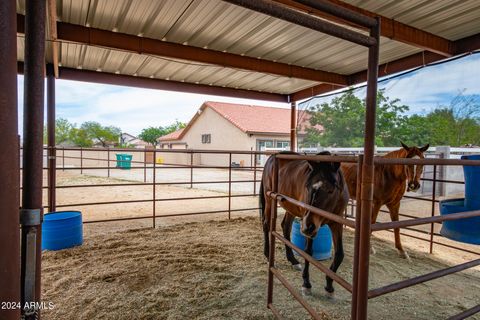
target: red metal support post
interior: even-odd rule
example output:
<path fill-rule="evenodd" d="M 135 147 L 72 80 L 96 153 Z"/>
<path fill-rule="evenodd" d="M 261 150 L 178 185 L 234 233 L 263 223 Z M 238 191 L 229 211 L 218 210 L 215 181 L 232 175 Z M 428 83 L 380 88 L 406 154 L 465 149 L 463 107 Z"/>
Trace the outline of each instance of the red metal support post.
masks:
<path fill-rule="evenodd" d="M 230 221 L 231 217 L 231 200 L 232 174 L 232 154 L 230 151 L 229 156 L 229 177 L 228 182 L 229 180 L 228 187 L 228 218 Z"/>
<path fill-rule="evenodd" d="M 361 204 L 360 206 L 361 198 L 361 189 L 362 185 L 361 181 L 363 165 L 363 155 L 359 155 L 358 158 L 357 170 L 356 197 L 355 227 L 354 247 L 353 268 L 352 292 L 351 315 L 351 319 L 356 319 L 357 305 L 358 276 L 359 251 L 360 235 L 361 223 L 362 219 Z"/>
<path fill-rule="evenodd" d="M 273 233 L 276 229 L 277 209 L 277 197 L 272 198 L 267 200 L 271 202 L 271 215 L 269 223 L 269 248 L 268 271 L 268 275 L 267 298 L 267 307 L 272 309 L 273 295 L 273 277 L 274 275 L 272 271 L 274 267 L 275 257 L 275 237 Z M 272 192 L 277 193 L 278 191 L 278 179 L 279 163 L 277 157 L 274 160 L 274 166 L 273 170 L 274 174 L 272 184 Z"/>
<path fill-rule="evenodd" d="M 0 87 L 0 135 L 3 140 L 3 149 L 0 155 L 0 180 L 2 184 L 0 191 L 0 250 L 1 254 L 0 265 L 0 302 L 15 301 L 20 301 L 20 238 L 18 213 L 19 203 L 19 179 L 20 181 L 18 126 L 17 95 L 17 65 L 16 6 L 16 0 L 2 0 L 0 4 Z M 20 310 L 15 308 L 9 309 L 0 308 L 0 319 L 11 320 L 16 320 L 20 318 Z"/>
<path fill-rule="evenodd" d="M 22 229 L 21 272 L 22 283 L 21 290 L 21 301 L 23 307 L 26 302 L 41 302 L 41 222 L 43 214 L 42 192 L 43 178 L 43 132 L 44 110 L 44 85 L 45 63 L 45 36 L 46 0 L 27 0 L 25 4 L 26 9 L 25 24 L 25 52 L 24 75 L 24 108 L 23 147 L 22 208 L 21 215 Z M 26 319 L 39 319 L 40 315 L 39 309 L 31 308 L 21 310 Z"/>
<path fill-rule="evenodd" d="M 56 145 L 55 136 L 55 81 L 53 65 L 47 65 L 47 119 L 48 153 L 48 206 L 49 212 L 54 212 L 56 209 L 56 150 L 55 143 Z"/>
<path fill-rule="evenodd" d="M 367 320 L 368 298 L 369 260 L 370 250 L 371 222 L 371 216 L 373 200 L 374 157 L 375 141 L 376 104 L 378 73 L 379 49 L 380 21 L 377 17 L 377 26 L 372 28 L 369 35 L 376 40 L 376 44 L 369 47 L 368 62 L 368 72 L 365 121 L 364 158 L 361 181 L 362 185 L 361 196 L 361 220 L 359 233 L 358 272 L 356 287 L 356 302 L 357 306 L 356 311 L 356 320 Z"/>
<path fill-rule="evenodd" d="M 432 191 L 431 214 L 432 218 L 435 214 L 436 196 L 436 175 L 437 167 L 435 164 L 433 167 L 433 172 Z M 430 234 L 430 242 L 429 253 L 431 254 L 433 253 L 434 235 L 434 223 L 431 223 Z"/>
<path fill-rule="evenodd" d="M 156 160 L 155 162 L 156 156 L 156 148 L 154 148 L 153 155 L 154 159 L 153 164 L 153 177 L 152 181 L 153 189 L 153 204 L 152 213 L 153 219 L 152 224 L 154 229 L 156 224 L 156 219 Z"/>
<path fill-rule="evenodd" d="M 297 118 L 297 109 L 296 102 L 292 100 L 291 105 L 291 113 L 290 132 L 290 151 L 291 151 L 295 152 L 297 148 L 296 143 L 297 134 L 296 136 Z"/>

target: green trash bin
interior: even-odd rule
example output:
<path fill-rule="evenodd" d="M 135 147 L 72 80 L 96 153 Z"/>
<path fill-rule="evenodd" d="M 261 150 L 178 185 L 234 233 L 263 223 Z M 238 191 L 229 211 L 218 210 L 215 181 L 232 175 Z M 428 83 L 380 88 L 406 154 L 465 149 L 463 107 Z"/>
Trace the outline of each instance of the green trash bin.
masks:
<path fill-rule="evenodd" d="M 127 170 L 131 168 L 131 165 L 132 155 L 126 154 L 116 154 L 116 158 L 117 162 L 116 167 Z"/>

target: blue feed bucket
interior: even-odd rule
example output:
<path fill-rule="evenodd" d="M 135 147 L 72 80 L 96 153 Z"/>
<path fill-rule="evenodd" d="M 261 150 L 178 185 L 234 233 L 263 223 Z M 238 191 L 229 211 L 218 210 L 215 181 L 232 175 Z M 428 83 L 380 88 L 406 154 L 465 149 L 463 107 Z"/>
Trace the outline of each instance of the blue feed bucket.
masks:
<path fill-rule="evenodd" d="M 320 227 L 317 234 L 313 240 L 313 258 L 317 260 L 326 260 L 331 258 L 332 254 L 331 250 L 332 248 L 332 237 L 330 229 L 327 225 L 323 225 L 325 226 Z M 296 219 L 295 219 L 292 226 L 292 230 L 291 235 L 292 243 L 304 251 L 306 247 L 306 237 L 301 233 L 300 228 L 300 222 Z M 295 251 L 293 252 L 298 255 Z"/>
<path fill-rule="evenodd" d="M 77 211 L 62 211 L 49 213 L 44 215 L 44 220 L 42 224 L 42 250 L 59 250 L 80 245 L 83 243 L 83 229 L 81 212 Z"/>

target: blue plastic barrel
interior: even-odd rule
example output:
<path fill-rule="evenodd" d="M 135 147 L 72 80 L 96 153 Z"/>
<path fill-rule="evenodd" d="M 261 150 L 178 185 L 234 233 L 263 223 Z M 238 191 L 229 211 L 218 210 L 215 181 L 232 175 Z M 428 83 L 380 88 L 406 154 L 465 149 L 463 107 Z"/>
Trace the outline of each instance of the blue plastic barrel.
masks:
<path fill-rule="evenodd" d="M 330 259 L 332 255 L 331 251 L 332 247 L 332 237 L 330 229 L 327 225 L 323 225 L 325 226 L 320 227 L 317 234 L 313 240 L 313 258 L 317 260 L 325 260 Z M 293 245 L 294 244 L 301 249 L 305 251 L 306 245 L 306 237 L 302 234 L 300 230 L 301 228 L 299 220 L 295 219 L 292 228 L 291 237 Z M 295 255 L 297 253 L 294 251 Z"/>
<path fill-rule="evenodd" d="M 465 183 L 465 206 L 474 210 L 480 209 L 480 166 L 463 166 L 464 175 Z M 480 160 L 480 155 L 465 155 L 460 158 L 462 159 L 469 160 Z"/>
<path fill-rule="evenodd" d="M 471 218 L 447 221 L 443 221 L 440 233 L 447 238 L 465 243 L 474 244 L 480 244 L 480 217 L 475 217 Z M 460 199 L 452 199 L 440 201 L 440 211 L 441 215 L 445 215 L 460 212 L 470 211 L 474 209 L 465 206 L 464 198 Z"/>
<path fill-rule="evenodd" d="M 83 243 L 83 228 L 81 211 L 61 211 L 57 212 L 48 213 L 44 215 L 44 220 L 42 224 L 42 250 L 59 250 L 80 245 Z"/>

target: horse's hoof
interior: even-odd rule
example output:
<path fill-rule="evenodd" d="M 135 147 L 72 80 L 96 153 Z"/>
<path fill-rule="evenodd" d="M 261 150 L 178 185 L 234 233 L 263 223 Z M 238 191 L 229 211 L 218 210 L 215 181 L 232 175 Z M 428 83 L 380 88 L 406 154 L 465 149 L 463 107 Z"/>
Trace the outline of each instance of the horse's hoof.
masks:
<path fill-rule="evenodd" d="M 404 258 L 405 259 L 410 263 L 412 262 L 411 258 L 409 257 L 408 253 L 407 253 L 404 251 L 400 251 L 399 253 L 400 257 Z"/>
<path fill-rule="evenodd" d="M 296 264 L 292 265 L 292 268 L 297 271 L 302 271 L 303 269 L 302 265 L 299 263 L 300 264 Z"/>
<path fill-rule="evenodd" d="M 305 296 L 310 296 L 312 295 L 312 291 L 311 288 L 308 288 L 302 287 L 302 295 Z"/>
<path fill-rule="evenodd" d="M 326 297 L 330 299 L 333 299 L 335 296 L 334 291 L 331 291 L 331 292 L 327 290 L 326 291 Z"/>

